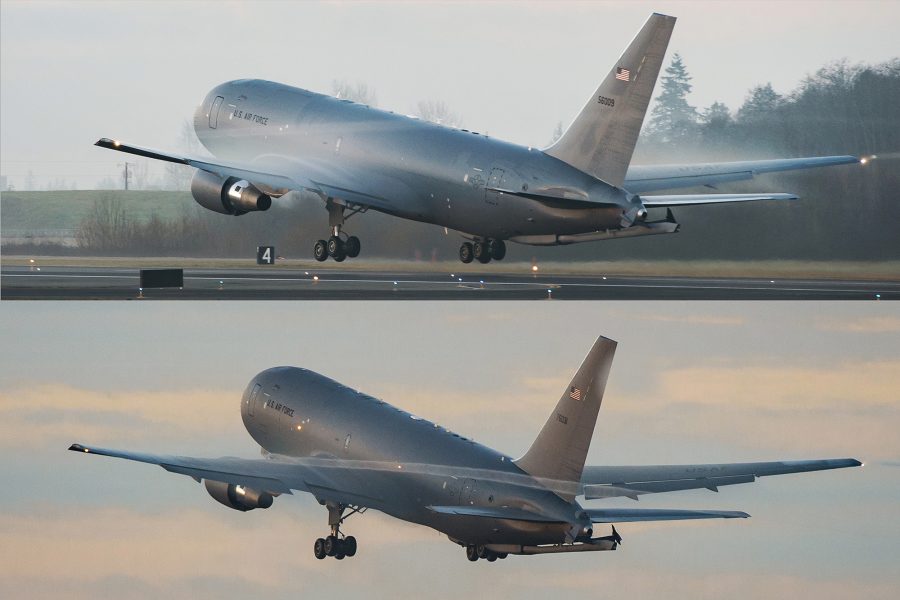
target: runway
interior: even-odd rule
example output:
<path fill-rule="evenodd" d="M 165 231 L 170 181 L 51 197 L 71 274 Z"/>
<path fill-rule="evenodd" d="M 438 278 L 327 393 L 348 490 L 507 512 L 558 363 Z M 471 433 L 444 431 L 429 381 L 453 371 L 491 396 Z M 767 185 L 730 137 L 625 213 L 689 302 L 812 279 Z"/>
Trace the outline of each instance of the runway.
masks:
<path fill-rule="evenodd" d="M 54 267 L 2 266 L 0 294 L 4 300 L 24 299 L 195 300 L 327 300 L 396 299 L 413 300 L 541 299 L 580 300 L 881 300 L 900 299 L 900 281 L 854 281 L 795 279 L 723 278 L 529 274 L 522 275 L 493 273 L 488 270 L 474 274 L 324 270 L 316 272 L 290 268 L 184 268 L 184 289 L 139 289 L 139 269 L 115 267 Z"/>

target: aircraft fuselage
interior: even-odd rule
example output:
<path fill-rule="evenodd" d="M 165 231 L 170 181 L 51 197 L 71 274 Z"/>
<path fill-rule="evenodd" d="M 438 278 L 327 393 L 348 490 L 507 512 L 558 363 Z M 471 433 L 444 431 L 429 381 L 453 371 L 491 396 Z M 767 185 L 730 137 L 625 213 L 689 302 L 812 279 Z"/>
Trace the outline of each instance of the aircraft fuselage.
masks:
<path fill-rule="evenodd" d="M 514 465 L 511 458 L 382 401 L 349 388 L 309 370 L 279 366 L 260 373 L 250 383 L 242 396 L 241 413 L 247 432 L 269 453 L 291 457 L 315 457 L 362 461 L 367 467 L 358 471 L 360 496 L 359 504 L 385 512 L 397 518 L 429 526 L 448 535 L 452 539 L 470 544 L 558 544 L 583 534 L 589 536 L 590 523 L 576 502 L 568 502 L 544 488 L 497 481 L 497 472 L 510 474 L 510 478 L 525 482 L 530 478 Z M 559 517 L 558 524 L 436 514 L 428 506 L 455 506 L 514 507 Z M 491 470 L 491 481 L 478 479 L 478 469 Z"/>
<path fill-rule="evenodd" d="M 365 200 L 375 210 L 413 220 L 435 224 L 484 238 L 509 239 L 521 236 L 574 234 L 622 227 L 624 214 L 640 208 L 640 200 L 535 148 L 519 146 L 463 129 L 457 129 L 280 84 L 258 80 L 238 80 L 221 84 L 212 90 L 195 113 L 194 126 L 199 139 L 217 158 L 303 175 L 303 165 L 312 163 L 340 173 L 366 178 L 359 187 L 378 190 Z M 491 189 L 526 194 L 560 196 L 559 200 L 535 199 Z M 341 190 L 334 190 L 334 198 L 352 204 L 352 195 L 342 199 Z"/>

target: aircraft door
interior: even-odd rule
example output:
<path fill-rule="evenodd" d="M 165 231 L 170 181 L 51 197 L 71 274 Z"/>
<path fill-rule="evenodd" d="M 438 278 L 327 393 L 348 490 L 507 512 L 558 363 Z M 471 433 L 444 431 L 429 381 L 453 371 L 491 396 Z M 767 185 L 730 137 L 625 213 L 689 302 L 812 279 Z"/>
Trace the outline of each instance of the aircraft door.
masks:
<path fill-rule="evenodd" d="M 502 190 L 505 180 L 505 169 L 493 168 L 485 188 L 485 200 L 487 204 L 496 205 L 498 204 L 498 199 L 502 194 L 492 190 L 489 188 L 501 188 Z"/>
<path fill-rule="evenodd" d="M 224 97 L 220 96 L 217 96 L 212 104 L 209 114 L 209 127 L 216 130 L 217 126 L 218 113 L 224 101 Z"/>

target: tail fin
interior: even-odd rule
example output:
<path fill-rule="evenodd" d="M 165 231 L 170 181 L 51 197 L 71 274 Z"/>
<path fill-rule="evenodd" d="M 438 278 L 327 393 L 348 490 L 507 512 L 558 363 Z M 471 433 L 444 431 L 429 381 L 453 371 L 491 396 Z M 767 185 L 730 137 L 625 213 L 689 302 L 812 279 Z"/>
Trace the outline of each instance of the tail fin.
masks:
<path fill-rule="evenodd" d="M 600 336 L 595 343 L 576 374 L 564 392 L 551 416 L 526 454 L 514 462 L 522 470 L 535 477 L 570 482 L 579 482 L 581 477 L 616 347 L 615 341 Z M 569 501 L 575 496 L 556 492 Z"/>
<path fill-rule="evenodd" d="M 675 17 L 653 13 L 643 27 L 562 137 L 544 152 L 617 187 L 622 186 L 636 143 L 675 22 Z"/>

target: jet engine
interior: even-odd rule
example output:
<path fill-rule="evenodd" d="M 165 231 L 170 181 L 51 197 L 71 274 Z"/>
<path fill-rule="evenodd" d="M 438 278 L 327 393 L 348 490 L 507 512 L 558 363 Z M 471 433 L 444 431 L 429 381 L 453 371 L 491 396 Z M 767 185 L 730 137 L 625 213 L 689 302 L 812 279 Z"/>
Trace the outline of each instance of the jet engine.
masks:
<path fill-rule="evenodd" d="M 270 196 L 264 193 L 247 181 L 232 177 L 224 179 L 214 174 L 199 169 L 193 176 L 191 184 L 191 192 L 196 202 L 205 208 L 219 213 L 238 216 L 251 211 L 264 211 L 270 209 L 272 202 Z"/>
<path fill-rule="evenodd" d="M 205 479 L 204 484 L 209 494 L 218 502 L 235 510 L 246 511 L 257 508 L 266 509 L 273 505 L 273 497 L 271 493 L 257 491 L 243 486 Z"/>

